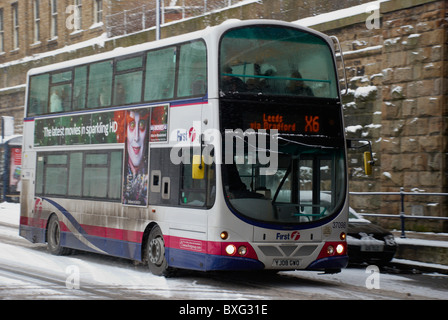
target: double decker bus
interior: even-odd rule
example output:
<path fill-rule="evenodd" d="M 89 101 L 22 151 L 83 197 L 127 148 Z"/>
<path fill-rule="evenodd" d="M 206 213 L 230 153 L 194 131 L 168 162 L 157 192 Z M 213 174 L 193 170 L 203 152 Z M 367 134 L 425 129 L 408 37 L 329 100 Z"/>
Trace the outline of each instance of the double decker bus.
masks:
<path fill-rule="evenodd" d="M 66 254 L 75 249 L 122 257 L 147 263 L 152 274 L 164 275 L 178 268 L 198 270 L 320 270 L 338 272 L 347 265 L 348 192 L 345 135 L 333 40 L 326 35 L 291 23 L 266 20 L 231 21 L 200 31 L 30 70 L 28 76 L 23 142 L 20 235 L 34 243 L 47 243 L 49 252 L 56 255 Z"/>

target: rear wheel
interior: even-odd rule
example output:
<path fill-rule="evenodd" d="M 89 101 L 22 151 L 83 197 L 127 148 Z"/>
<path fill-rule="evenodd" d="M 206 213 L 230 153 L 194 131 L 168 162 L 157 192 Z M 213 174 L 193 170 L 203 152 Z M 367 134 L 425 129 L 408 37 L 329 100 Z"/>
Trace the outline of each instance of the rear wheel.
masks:
<path fill-rule="evenodd" d="M 48 225 L 47 232 L 47 248 L 50 253 L 54 255 L 65 255 L 69 253 L 69 249 L 61 246 L 61 232 L 59 220 L 55 214 L 53 214 L 50 218 Z"/>
<path fill-rule="evenodd" d="M 162 233 L 160 227 L 156 225 L 151 230 L 148 237 L 146 248 L 146 256 L 149 268 L 151 272 L 155 275 L 162 276 L 162 275 L 167 276 L 171 274 L 171 268 L 168 267 L 168 263 L 165 257 L 165 245 Z"/>

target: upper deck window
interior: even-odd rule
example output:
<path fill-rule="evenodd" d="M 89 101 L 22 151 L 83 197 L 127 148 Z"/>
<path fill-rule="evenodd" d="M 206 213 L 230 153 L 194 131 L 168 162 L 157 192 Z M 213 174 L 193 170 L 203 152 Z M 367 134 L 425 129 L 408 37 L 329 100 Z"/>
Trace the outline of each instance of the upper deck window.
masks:
<path fill-rule="evenodd" d="M 337 87 L 337 79 L 331 50 L 328 44 L 322 39 L 312 34 L 295 29 L 271 26 L 253 26 L 230 30 L 222 38 L 220 48 L 220 86 L 221 94 L 247 93 L 272 95 L 303 96 L 325 98 L 338 98 Z"/>
<path fill-rule="evenodd" d="M 181 46 L 180 50 L 178 84 L 177 96 L 180 97 L 202 96 L 206 94 L 207 86 L 207 75 L 206 77 L 207 70 L 206 66 L 207 60 L 207 53 L 205 43 L 201 41 L 194 41 L 196 42 L 187 43 Z"/>
<path fill-rule="evenodd" d="M 147 52 L 146 69 L 146 75 L 144 99 L 146 101 L 153 101 L 167 99 L 172 99 L 174 95 L 176 68 L 176 55 L 177 49 L 175 46 Z"/>
<path fill-rule="evenodd" d="M 49 99 L 48 93 L 49 91 L 49 84 L 50 74 L 42 74 L 44 75 L 33 76 L 30 80 L 30 84 L 28 114 L 33 115 L 46 113 Z"/>
<path fill-rule="evenodd" d="M 88 94 L 88 108 L 106 107 L 111 105 L 112 86 L 113 70 L 113 60 L 96 63 L 90 65 L 89 79 Z"/>
<path fill-rule="evenodd" d="M 31 75 L 29 81 L 27 115 L 28 117 L 50 114 L 56 114 L 87 109 L 97 109 L 137 104 L 144 102 L 167 101 L 177 99 L 199 98 L 207 95 L 207 50 L 204 40 L 195 40 L 145 52 L 132 53 L 107 60 L 95 61 L 83 65 L 69 66 L 60 70 L 49 71 L 44 74 Z"/>

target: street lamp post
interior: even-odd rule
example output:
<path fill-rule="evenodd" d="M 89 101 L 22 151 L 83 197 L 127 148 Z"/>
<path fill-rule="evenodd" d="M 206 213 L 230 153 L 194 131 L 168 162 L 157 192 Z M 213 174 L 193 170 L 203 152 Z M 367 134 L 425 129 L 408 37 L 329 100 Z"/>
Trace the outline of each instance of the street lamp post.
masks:
<path fill-rule="evenodd" d="M 160 1 L 162 0 L 156 0 L 156 40 L 160 40 L 160 34 L 161 36 L 160 29 Z"/>

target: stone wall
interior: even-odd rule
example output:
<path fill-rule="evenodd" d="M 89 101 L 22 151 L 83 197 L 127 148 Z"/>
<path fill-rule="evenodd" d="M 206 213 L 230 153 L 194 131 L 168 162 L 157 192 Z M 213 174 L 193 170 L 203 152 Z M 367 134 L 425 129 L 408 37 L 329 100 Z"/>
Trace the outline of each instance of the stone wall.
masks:
<path fill-rule="evenodd" d="M 15 121 L 15 134 L 22 134 L 23 122 L 23 115 L 24 111 L 23 108 L 24 102 L 24 98 L 25 86 L 19 86 L 18 87 L 14 87 L 7 90 L 0 90 L 0 116 L 13 116 Z"/>
<path fill-rule="evenodd" d="M 446 69 L 447 64 L 445 59 L 446 41 L 445 1 L 439 1 L 408 9 L 389 12 L 384 15 L 383 48 L 383 65 L 385 77 L 383 82 L 382 135 L 381 151 L 382 171 L 381 180 L 382 190 L 389 191 L 402 185 L 407 190 L 418 187 L 428 192 L 447 192 L 446 160 L 447 114 L 445 108 L 446 89 L 445 87 Z M 423 215 L 443 215 L 447 213 L 446 200 L 440 198 L 419 199 L 408 208 L 408 212 Z M 393 206 L 383 206 L 382 211 L 386 213 L 394 209 Z"/>
<path fill-rule="evenodd" d="M 445 17 L 446 12 L 445 1 L 395 1 L 391 3 L 382 3 L 380 10 L 380 28 L 368 29 L 364 21 L 339 28 L 324 31 L 338 36 L 344 48 L 350 91 L 344 98 L 346 124 L 348 137 L 368 137 L 373 143 L 373 150 L 375 154 L 376 166 L 372 177 L 365 176 L 361 169 L 361 155 L 355 152 L 350 154 L 351 191 L 371 191 L 398 192 L 402 186 L 407 191 L 447 192 L 447 161 L 446 60 L 446 50 L 447 32 Z M 438 196 L 426 197 L 408 196 L 404 212 L 410 215 L 447 216 L 447 198 Z M 398 214 L 401 210 L 399 196 L 353 196 L 351 202 L 352 206 L 364 212 L 378 212 L 386 214 Z M 407 228 L 421 230 L 447 230 L 441 221 L 425 221 L 413 219 L 407 223 Z M 374 219 L 382 224 L 399 228 L 399 220 Z"/>

